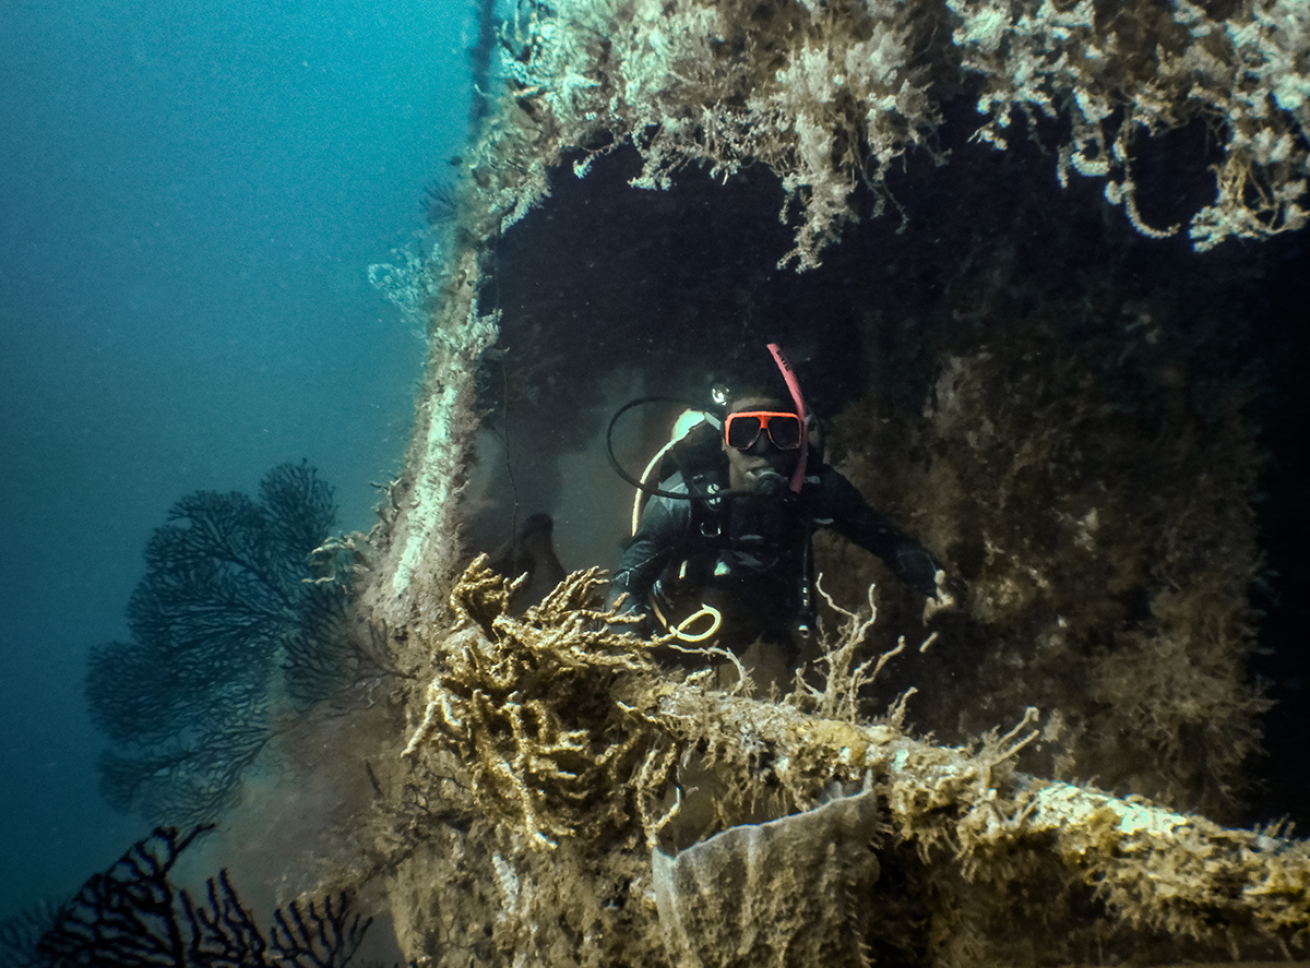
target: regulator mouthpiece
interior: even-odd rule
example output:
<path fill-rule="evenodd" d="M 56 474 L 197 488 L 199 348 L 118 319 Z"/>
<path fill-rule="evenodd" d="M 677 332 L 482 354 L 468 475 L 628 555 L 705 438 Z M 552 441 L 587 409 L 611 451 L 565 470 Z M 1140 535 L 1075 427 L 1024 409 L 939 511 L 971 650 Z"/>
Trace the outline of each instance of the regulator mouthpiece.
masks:
<path fill-rule="evenodd" d="M 776 471 L 770 470 L 765 470 L 758 473 L 752 485 L 751 490 L 754 495 L 764 497 L 776 497 L 782 495 L 789 485 L 786 479 Z"/>

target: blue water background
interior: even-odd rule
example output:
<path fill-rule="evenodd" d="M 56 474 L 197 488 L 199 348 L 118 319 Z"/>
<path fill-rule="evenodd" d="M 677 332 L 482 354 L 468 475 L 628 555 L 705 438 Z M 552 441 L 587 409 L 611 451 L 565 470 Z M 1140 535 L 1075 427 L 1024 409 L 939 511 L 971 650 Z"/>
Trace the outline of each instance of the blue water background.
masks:
<path fill-rule="evenodd" d="M 369 285 L 366 268 L 418 243 L 424 188 L 446 173 L 465 136 L 470 92 L 468 49 L 476 38 L 473 3 L 394 0 L 380 5 L 351 0 L 173 0 L 155 5 L 112 0 L 9 0 L 0 6 L 0 492 L 5 521 L 0 581 L 0 825 L 0 918 L 44 895 L 61 899 L 146 832 L 142 820 L 113 813 L 98 795 L 95 762 L 102 744 L 84 709 L 83 678 L 89 646 L 128 636 L 123 608 L 143 572 L 143 544 L 177 498 L 197 490 L 256 492 L 262 473 L 280 462 L 308 458 L 336 488 L 342 529 L 370 528 L 378 482 L 397 470 L 408 432 L 423 348 L 408 322 Z"/>

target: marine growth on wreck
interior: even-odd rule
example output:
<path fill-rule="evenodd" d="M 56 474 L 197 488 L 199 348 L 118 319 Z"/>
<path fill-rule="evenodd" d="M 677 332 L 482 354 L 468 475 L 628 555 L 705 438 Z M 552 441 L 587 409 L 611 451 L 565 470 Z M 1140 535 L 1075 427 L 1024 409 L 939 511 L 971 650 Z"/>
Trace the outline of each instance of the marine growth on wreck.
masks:
<path fill-rule="evenodd" d="M 371 534 L 338 537 L 322 552 L 350 587 L 348 625 L 387 654 L 366 705 L 296 721 L 274 742 L 303 764 L 292 782 L 340 800 L 318 818 L 315 882 L 285 889 L 318 898 L 346 891 L 392 923 L 404 960 L 422 965 L 994 965 L 1261 960 L 1300 956 L 1310 932 L 1309 849 L 1280 828 L 1241 829 L 1266 700 L 1249 675 L 1258 621 L 1249 594 L 1263 567 L 1253 503 L 1260 466 L 1246 338 L 1255 279 L 1282 266 L 1268 252 L 1304 226 L 1310 109 L 1310 9 L 1295 0 L 1220 3 L 856 0 L 523 2 L 501 26 L 501 89 L 474 131 L 433 260 L 388 285 L 427 311 L 429 358 L 406 460 Z M 825 599 L 823 628 L 785 689 L 753 683 L 750 664 L 721 649 L 675 670 L 603 608 L 620 529 L 538 604 L 511 608 L 512 585 L 484 557 L 532 511 L 550 510 L 560 542 L 588 521 L 621 521 L 632 495 L 585 463 L 615 398 L 631 388 L 694 396 L 733 345 L 785 343 L 824 420 L 826 457 L 874 503 L 910 528 L 969 589 L 959 607 L 930 617 L 875 559 L 832 538 L 815 542 Z M 629 456 L 646 460 L 669 430 L 657 414 Z"/>
<path fill-rule="evenodd" d="M 1175 6 L 1029 3 L 654 3 L 522 4 L 504 32 L 507 92 L 471 150 L 432 325 L 431 383 L 370 594 L 410 661 L 430 669 L 428 693 L 411 697 L 395 789 L 417 786 L 463 806 L 461 816 L 397 868 L 392 909 L 403 950 L 442 963 L 468 957 L 525 964 L 1037 963 L 1284 956 L 1305 937 L 1303 844 L 1202 819 L 1239 817 L 1265 702 L 1246 674 L 1256 630 L 1248 589 L 1262 567 L 1251 504 L 1260 458 L 1247 412 L 1252 385 L 1220 358 L 1241 339 L 1234 281 L 1206 284 L 1195 254 L 1296 230 L 1304 223 L 1307 14 L 1294 4 Z M 537 407 L 605 396 L 587 370 L 608 365 L 683 394 L 732 341 L 778 337 L 803 348 L 802 378 L 829 382 L 829 458 L 881 507 L 893 510 L 970 585 L 967 606 L 870 679 L 870 660 L 931 633 L 875 561 L 834 541 L 819 550 L 833 600 L 826 637 L 791 694 L 765 696 L 670 672 L 598 614 L 602 575 L 580 572 L 522 618 L 508 614 L 506 585 L 478 562 L 457 579 L 452 556 L 462 512 L 451 454 L 471 447 L 479 407 L 529 454 L 535 425 L 512 418 L 511 393 L 476 397 L 477 358 L 497 335 L 500 380 L 531 384 Z M 681 243 L 697 265 L 655 322 L 635 298 L 670 251 L 657 237 L 663 192 L 706 234 Z M 701 206 L 738 226 L 728 241 L 695 222 Z M 1188 184 L 1182 204 L 1154 200 L 1169 176 Z M 583 270 L 595 258 L 608 268 L 607 286 Z M 830 364 L 840 347 L 861 356 L 855 365 Z M 555 515 L 569 517 L 567 471 Z M 1123 221 L 1099 222 L 1108 201 Z M 862 620 L 842 610 L 869 599 Z"/>

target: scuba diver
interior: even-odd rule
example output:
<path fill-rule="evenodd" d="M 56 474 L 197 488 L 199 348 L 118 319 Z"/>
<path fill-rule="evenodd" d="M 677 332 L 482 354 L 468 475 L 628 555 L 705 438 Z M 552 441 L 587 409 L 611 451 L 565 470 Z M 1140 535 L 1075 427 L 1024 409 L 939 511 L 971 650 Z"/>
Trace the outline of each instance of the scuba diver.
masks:
<path fill-rule="evenodd" d="M 658 455 L 647 472 L 661 483 L 656 487 L 628 475 L 611 455 L 616 471 L 649 496 L 612 580 L 609 602 L 621 612 L 642 619 L 635 629 L 644 635 L 669 630 L 682 643 L 713 643 L 740 654 L 754 642 L 772 643 L 786 669 L 799 657 L 799 644 L 816 625 L 811 537 L 817 528 L 829 527 L 884 560 L 900 580 L 945 607 L 952 597 L 936 560 L 928 551 L 868 505 L 852 483 L 820 459 L 813 422 L 792 369 L 776 344 L 767 344 L 773 365 L 731 387 L 714 387 L 715 410 L 683 414 L 699 421 Z"/>

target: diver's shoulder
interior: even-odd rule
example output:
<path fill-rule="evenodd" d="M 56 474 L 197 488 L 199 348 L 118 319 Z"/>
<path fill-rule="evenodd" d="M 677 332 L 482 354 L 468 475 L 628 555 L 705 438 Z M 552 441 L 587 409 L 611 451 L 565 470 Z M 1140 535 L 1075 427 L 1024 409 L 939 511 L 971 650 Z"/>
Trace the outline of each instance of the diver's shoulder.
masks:
<path fill-rule="evenodd" d="M 715 468 L 692 473 L 689 477 L 678 471 L 669 476 L 660 486 L 662 490 L 671 491 L 695 496 L 716 492 L 726 487 L 727 476 L 726 471 Z"/>
<path fill-rule="evenodd" d="M 821 463 L 816 467 L 808 467 L 804 487 L 807 494 L 821 506 L 844 505 L 853 500 L 862 501 L 863 499 L 855 485 L 840 472 L 827 463 Z"/>
<path fill-rule="evenodd" d="M 659 484 L 659 493 L 651 496 L 647 507 L 658 508 L 665 514 L 678 514 L 686 510 L 690 503 L 690 488 L 680 473 L 675 473 Z"/>
<path fill-rule="evenodd" d="M 689 493 L 689 485 L 680 472 L 675 472 L 658 485 L 661 491 L 672 492 L 681 495 L 685 495 Z M 677 500 L 672 498 L 668 498 L 661 496 L 659 500 Z"/>
<path fill-rule="evenodd" d="M 805 486 L 809 487 L 820 488 L 849 484 L 848 479 L 828 463 L 821 461 L 817 463 L 812 463 L 806 468 Z"/>
<path fill-rule="evenodd" d="M 714 497 L 726 487 L 725 475 L 711 471 L 692 475 L 685 479 L 681 472 L 676 472 L 664 480 L 660 485 L 661 494 L 651 498 L 651 504 L 657 504 L 667 513 L 683 516 L 693 515 L 695 506 L 704 505 L 716 505 L 720 503 Z"/>

